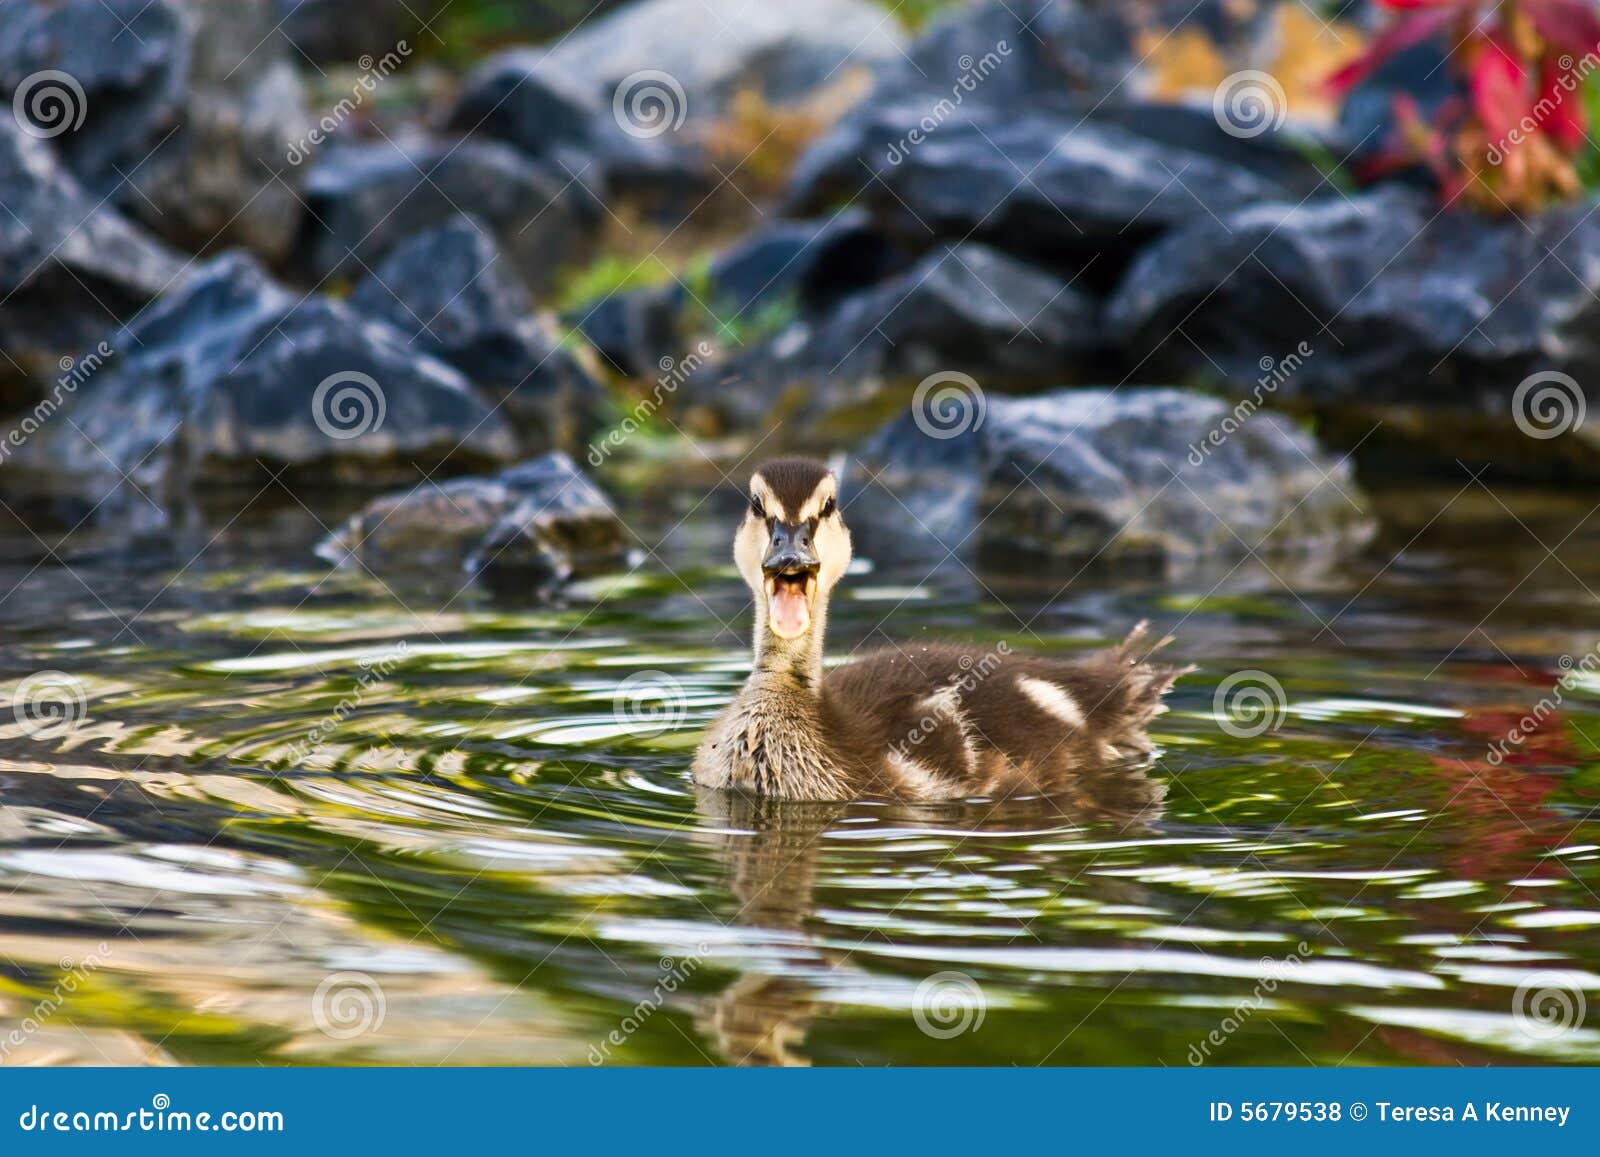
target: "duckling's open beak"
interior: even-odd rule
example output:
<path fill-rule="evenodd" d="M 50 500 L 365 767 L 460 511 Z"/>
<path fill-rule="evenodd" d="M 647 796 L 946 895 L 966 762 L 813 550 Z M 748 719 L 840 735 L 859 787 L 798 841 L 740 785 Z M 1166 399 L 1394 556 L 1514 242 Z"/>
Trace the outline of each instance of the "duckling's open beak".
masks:
<path fill-rule="evenodd" d="M 784 640 L 802 637 L 809 630 L 817 588 L 817 574 L 820 564 L 812 549 L 809 528 L 804 525 L 776 523 L 768 553 L 762 564 L 765 590 L 768 602 L 768 624 L 773 633 Z"/>

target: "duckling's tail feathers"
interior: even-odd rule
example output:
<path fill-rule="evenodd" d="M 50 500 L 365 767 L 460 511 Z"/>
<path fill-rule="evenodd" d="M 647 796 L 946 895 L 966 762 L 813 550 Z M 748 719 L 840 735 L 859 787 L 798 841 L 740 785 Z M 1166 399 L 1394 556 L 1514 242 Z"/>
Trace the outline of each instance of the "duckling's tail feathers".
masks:
<path fill-rule="evenodd" d="M 1149 661 L 1154 654 L 1174 641 L 1169 634 L 1152 643 L 1146 643 L 1149 624 L 1142 620 L 1130 632 L 1123 642 L 1103 653 L 1112 668 L 1110 693 L 1106 705 L 1108 713 L 1125 733 L 1135 733 L 1168 709 L 1162 700 L 1178 678 L 1196 669 L 1194 665 L 1156 665 Z"/>

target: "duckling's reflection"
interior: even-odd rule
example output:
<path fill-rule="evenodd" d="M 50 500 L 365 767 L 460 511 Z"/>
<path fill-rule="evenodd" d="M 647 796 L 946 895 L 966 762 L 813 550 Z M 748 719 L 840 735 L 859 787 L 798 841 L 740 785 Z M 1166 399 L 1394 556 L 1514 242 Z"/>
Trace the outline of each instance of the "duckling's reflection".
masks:
<path fill-rule="evenodd" d="M 1041 831 L 1092 825 L 1124 834 L 1148 832 L 1163 819 L 1166 787 L 1142 766 L 1088 771 L 1049 797 L 956 804 L 892 804 L 870 807 L 858 804 L 793 802 L 711 789 L 697 789 L 697 809 L 708 831 L 706 837 L 727 869 L 729 890 L 738 902 L 737 925 L 790 935 L 772 938 L 773 965 L 743 975 L 703 1007 L 697 1024 L 727 1062 L 738 1065 L 807 1065 L 803 1043 L 811 1022 L 829 1011 L 829 1004 L 815 995 L 817 972 L 850 967 L 848 953 L 822 947 L 807 932 L 814 913 L 820 851 L 827 836 L 848 813 L 870 814 L 884 826 L 972 830 Z M 1007 858 L 1029 858 L 1030 854 L 1010 849 Z M 1042 868 L 1049 853 L 1038 853 Z"/>

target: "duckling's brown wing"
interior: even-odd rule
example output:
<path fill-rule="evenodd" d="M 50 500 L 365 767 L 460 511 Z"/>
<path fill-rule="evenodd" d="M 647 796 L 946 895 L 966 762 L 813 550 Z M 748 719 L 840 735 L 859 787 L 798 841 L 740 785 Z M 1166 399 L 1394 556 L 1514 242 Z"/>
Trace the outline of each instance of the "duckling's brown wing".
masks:
<path fill-rule="evenodd" d="M 923 643 L 876 652 L 827 673 L 823 688 L 825 708 L 862 763 L 879 762 L 887 779 L 928 780 L 926 795 L 956 783 L 966 793 L 997 794 L 1050 789 L 1053 780 L 1072 772 L 1146 754 L 1151 749 L 1145 728 L 1163 709 L 1161 699 L 1184 668 L 1150 665 L 1141 625 L 1120 646 L 1072 660 L 1023 655 L 1003 648 L 985 651 Z"/>

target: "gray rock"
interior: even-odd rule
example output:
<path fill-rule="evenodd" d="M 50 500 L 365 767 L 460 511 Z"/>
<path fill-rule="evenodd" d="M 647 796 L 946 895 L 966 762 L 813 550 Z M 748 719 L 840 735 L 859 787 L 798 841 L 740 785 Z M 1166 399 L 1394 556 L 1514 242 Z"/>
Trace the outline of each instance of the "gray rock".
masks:
<path fill-rule="evenodd" d="M 544 290 L 562 264 L 582 260 L 592 244 L 599 212 L 582 185 L 525 158 L 503 143 L 473 139 L 450 142 L 407 139 L 329 149 L 318 155 L 307 175 L 305 192 L 310 210 L 302 239 L 301 260 L 316 279 L 338 272 L 353 277 L 377 262 L 395 243 L 466 213 L 479 217 L 493 230 L 504 252 L 535 292 Z"/>
<path fill-rule="evenodd" d="M 1544 368 L 1591 376 L 1600 364 L 1600 230 L 1586 205 L 1569 206 L 1523 221 L 1491 219 L 1472 213 L 1438 213 L 1429 198 L 1396 188 L 1368 194 L 1253 207 L 1205 225 L 1197 222 L 1152 245 L 1132 266 L 1107 309 L 1111 333 L 1133 360 L 1148 358 L 1151 372 L 1217 377 L 1233 388 L 1247 388 L 1259 379 L 1263 357 L 1279 357 L 1305 340 L 1313 351 L 1278 388 L 1279 397 L 1326 401 L 1391 401 L 1501 409 L 1522 377 Z"/>
<path fill-rule="evenodd" d="M 1535 374 L 1566 374 L 1581 385 L 1600 378 L 1600 231 L 1589 204 L 1570 205 L 1522 220 L 1438 211 L 1428 196 L 1392 188 L 1357 196 L 1260 206 L 1176 232 L 1153 245 L 1134 263 L 1107 309 L 1110 332 L 1139 372 L 1210 381 L 1232 393 L 1266 394 L 1313 409 L 1333 444 L 1356 444 L 1383 423 L 1363 449 L 1364 461 L 1410 472 L 1459 472 L 1458 460 L 1526 476 L 1600 476 L 1600 440 L 1589 423 L 1554 430 L 1560 414 L 1528 414 L 1514 415 L 1518 386 Z M 1529 437 L 1522 425 L 1554 432 L 1550 438 Z M 1568 407 L 1580 401 L 1567 386 Z"/>
<path fill-rule="evenodd" d="M 660 137 L 627 132 L 608 99 L 603 99 L 592 77 L 572 78 L 539 50 L 513 49 L 490 58 L 468 77 L 447 124 L 450 129 L 504 142 L 581 184 L 609 205 L 626 205 L 656 219 L 675 221 L 692 212 L 717 188 L 719 176 L 689 136 L 667 132 Z"/>
<path fill-rule="evenodd" d="M 1111 107 L 1094 111 L 1065 104 L 998 105 L 915 94 L 870 100 L 816 144 L 797 165 L 785 209 L 806 216 L 849 201 L 867 207 L 888 233 L 918 248 L 944 237 L 975 238 L 1037 261 L 1072 269 L 1091 267 L 1096 282 L 1110 281 L 1141 245 L 1164 230 L 1268 200 L 1291 198 L 1323 181 L 1316 167 L 1281 144 L 1246 149 L 1220 131 L 1208 113 L 1137 114 Z"/>
<path fill-rule="evenodd" d="M 404 335 L 410 345 L 450 363 L 487 395 L 500 401 L 523 434 L 524 444 L 535 449 L 575 448 L 585 443 L 597 425 L 604 392 L 544 321 L 538 318 L 525 288 L 504 262 L 486 225 L 464 216 L 399 244 L 354 292 L 349 301 L 354 309 L 387 323 Z"/>
<path fill-rule="evenodd" d="M 1237 559 L 1252 551 L 1337 552 L 1367 540 L 1373 527 L 1347 464 L 1333 460 L 1279 415 L 1259 411 L 1240 420 L 1225 402 L 1181 389 L 1069 389 L 1031 398 L 960 398 L 962 421 L 952 424 L 933 395 L 922 412 L 909 413 L 881 430 L 859 450 L 851 477 L 863 486 L 847 501 L 850 517 L 887 553 L 941 556 L 948 551 L 1183 568 L 1200 560 Z"/>
<path fill-rule="evenodd" d="M 177 130 L 151 142 L 153 151 L 128 173 L 128 188 L 117 195 L 125 209 L 172 242 L 195 252 L 242 244 L 276 262 L 287 257 L 295 241 L 303 211 L 298 191 L 300 171 L 286 162 L 288 142 L 302 139 L 312 125 L 289 45 L 278 32 L 272 0 L 234 0 L 221 7 L 198 0 L 182 0 L 193 32 L 187 72 L 187 87 Z"/>
<path fill-rule="evenodd" d="M 1135 78 L 1139 54 L 1134 50 L 1138 23 L 1125 0 L 982 0 L 943 12 L 908 49 L 908 59 L 885 70 L 879 93 L 904 95 L 914 90 L 952 94 L 966 76 L 968 84 L 982 84 L 982 99 L 997 104 L 1029 100 L 1033 94 L 1046 91 L 1075 93 L 1097 99 L 1125 89 Z"/>
<path fill-rule="evenodd" d="M 28 379 L 56 380 L 62 357 L 75 356 L 176 279 L 183 268 L 178 256 L 91 194 L 60 164 L 47 142 L 24 134 L 8 114 L 0 118 L 0 247 L 0 390 L 14 404 L 34 399 L 40 387 Z"/>
<path fill-rule="evenodd" d="M 641 73 L 665 73 L 682 93 L 683 117 L 697 119 L 719 115 L 738 91 L 753 89 L 775 104 L 798 99 L 842 78 L 853 68 L 870 69 L 899 56 L 900 35 L 894 20 L 866 0 L 810 0 L 806 3 L 750 3 L 746 0 L 639 0 L 598 20 L 590 21 L 551 47 L 546 65 L 578 87 L 587 87 L 608 110 L 624 81 Z M 624 104 L 633 87 L 623 89 Z"/>
<path fill-rule="evenodd" d="M 35 128 L 49 135 L 68 168 L 99 198 L 113 192 L 161 139 L 181 123 L 187 99 L 193 31 L 191 18 L 179 4 L 164 0 L 9 0 L 0 6 L 0 92 L 10 101 L 25 84 L 24 105 L 33 109 Z M 51 71 L 66 74 L 66 78 L 39 75 Z"/>
<path fill-rule="evenodd" d="M 449 128 L 462 132 L 477 132 L 513 145 L 529 156 L 543 159 L 562 155 L 565 149 L 576 155 L 626 149 L 636 139 L 625 135 L 608 105 L 602 102 L 593 77 L 572 77 L 548 59 L 545 50 L 518 48 L 499 53 L 479 65 L 463 82 L 462 92 L 450 115 Z"/>
<path fill-rule="evenodd" d="M 195 250 L 242 243 L 276 259 L 287 254 L 301 214 L 294 170 L 285 163 L 285 142 L 302 136 L 310 125 L 286 41 L 277 33 L 271 0 L 240 0 L 223 8 L 192 0 L 63 0 L 59 3 L 19 0 L 0 7 L 0 90 L 10 92 L 22 85 L 38 99 L 53 86 L 65 99 L 51 108 L 55 114 L 82 115 L 81 125 L 48 120 L 44 126 L 69 166 L 97 197 L 104 196 L 171 242 Z M 43 71 L 66 79 L 40 80 Z"/>
<path fill-rule="evenodd" d="M 827 438 L 855 413 L 881 412 L 885 402 L 908 394 L 911 384 L 936 372 L 977 376 L 988 389 L 1021 390 L 1059 380 L 1065 366 L 1091 364 L 1099 344 L 1097 303 L 1055 276 L 980 244 L 966 243 L 931 253 L 903 273 L 845 299 L 813 318 L 801 318 L 733 358 L 717 377 L 701 373 L 689 380 L 689 398 L 735 429 L 752 430 L 784 419 L 790 426 L 775 442 L 802 445 Z"/>
<path fill-rule="evenodd" d="M 275 286 L 249 256 L 230 252 L 197 270 L 183 285 L 106 340 L 114 356 L 73 398 L 58 419 L 25 448 L 22 466 L 94 501 L 111 498 L 100 513 L 138 525 L 157 525 L 213 483 L 249 482 L 278 467 L 293 468 L 292 476 L 338 477 L 363 486 L 415 476 L 416 469 L 471 467 L 513 459 L 517 448 L 510 430 L 454 369 L 409 347 L 399 333 L 327 298 L 302 299 Z"/>
<path fill-rule="evenodd" d="M 603 572 L 621 566 L 627 559 L 627 534 L 607 498 L 563 453 L 553 453 L 521 464 L 492 477 L 463 478 L 413 488 L 374 500 L 320 545 L 317 553 L 339 565 L 359 565 L 377 572 L 429 571 L 442 567 L 462 568 L 493 583 L 519 583 L 545 589 L 575 577 Z"/>

